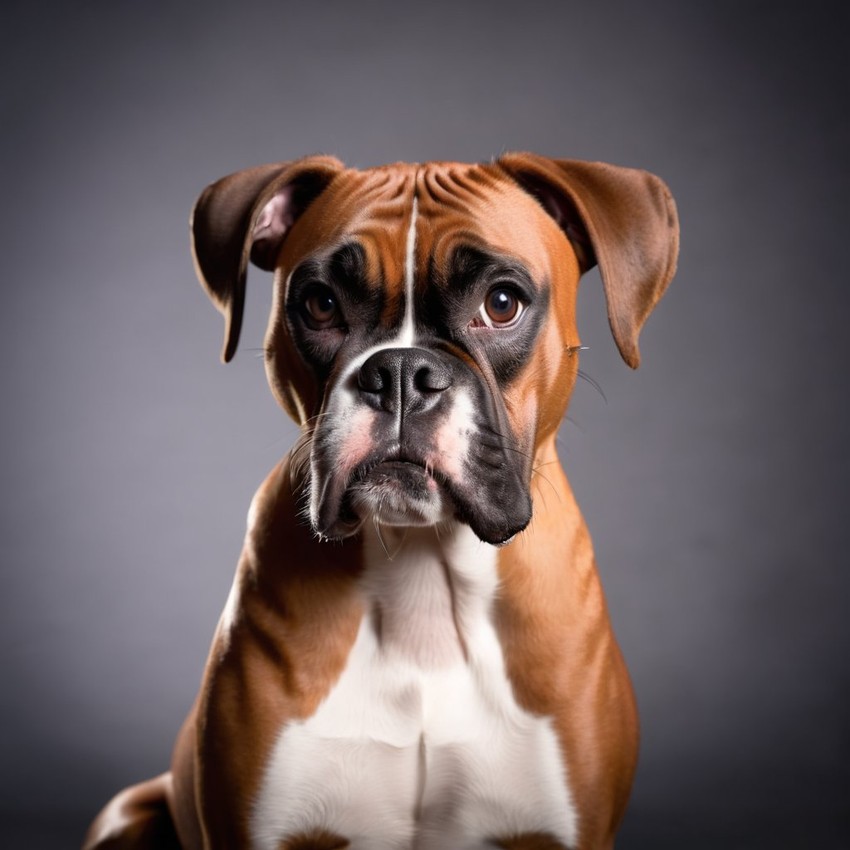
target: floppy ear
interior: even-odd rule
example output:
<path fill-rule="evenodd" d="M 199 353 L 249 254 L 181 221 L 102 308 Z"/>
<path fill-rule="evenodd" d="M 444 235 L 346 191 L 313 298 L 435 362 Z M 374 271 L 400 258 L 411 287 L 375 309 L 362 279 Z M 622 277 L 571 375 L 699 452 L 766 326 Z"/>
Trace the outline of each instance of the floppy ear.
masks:
<path fill-rule="evenodd" d="M 640 360 L 638 337 L 643 325 L 675 273 L 679 239 L 678 219 L 674 201 L 664 182 L 648 172 L 600 163 L 554 159 L 526 153 L 504 155 L 496 162 L 538 200 L 561 227 L 574 246 L 583 273 L 598 262 L 606 296 L 610 326 L 621 355 L 629 366 L 636 369 Z"/>
<path fill-rule="evenodd" d="M 264 270 L 273 270 L 285 237 L 301 213 L 345 166 L 333 157 L 315 156 L 289 162 L 265 165 L 231 174 L 207 187 L 196 202 L 190 221 L 193 254 L 197 275 L 210 297 L 225 319 L 225 340 L 221 359 L 227 363 L 234 356 L 240 333 L 244 306 L 246 273 L 249 259 Z"/>

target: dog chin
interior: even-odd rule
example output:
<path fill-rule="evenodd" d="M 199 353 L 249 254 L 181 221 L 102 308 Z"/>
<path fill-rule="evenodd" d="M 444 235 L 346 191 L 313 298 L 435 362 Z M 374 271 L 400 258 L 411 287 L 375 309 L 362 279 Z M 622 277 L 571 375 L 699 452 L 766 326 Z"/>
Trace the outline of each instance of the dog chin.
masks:
<path fill-rule="evenodd" d="M 407 462 L 391 461 L 378 464 L 349 488 L 345 500 L 347 507 L 361 520 L 371 516 L 377 523 L 388 526 L 416 527 L 431 526 L 451 518 L 454 512 L 452 505 L 436 479 L 420 465 Z"/>

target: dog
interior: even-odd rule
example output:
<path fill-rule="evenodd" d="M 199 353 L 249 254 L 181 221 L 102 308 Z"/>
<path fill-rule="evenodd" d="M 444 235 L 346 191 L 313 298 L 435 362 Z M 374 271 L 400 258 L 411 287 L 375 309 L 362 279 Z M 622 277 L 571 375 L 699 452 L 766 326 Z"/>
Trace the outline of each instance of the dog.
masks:
<path fill-rule="evenodd" d="M 302 430 L 298 443 L 261 485 L 250 506 L 245 544 L 233 586 L 218 625 L 197 700 L 178 737 L 169 772 L 119 793 L 91 825 L 83 847 L 286 850 L 485 850 L 611 849 L 627 802 L 636 761 L 639 728 L 631 683 L 610 624 L 587 530 L 555 451 L 555 438 L 579 370 L 576 292 L 581 274 L 598 263 L 613 337 L 626 364 L 639 366 L 638 333 L 675 274 L 679 219 L 666 184 L 646 171 L 516 152 L 484 164 L 440 162 L 350 170 L 333 157 L 317 156 L 240 171 L 209 186 L 196 202 L 191 225 L 196 274 L 226 321 L 223 361 L 232 359 L 240 334 L 248 262 L 274 273 L 274 298 L 264 349 L 270 391 Z"/>

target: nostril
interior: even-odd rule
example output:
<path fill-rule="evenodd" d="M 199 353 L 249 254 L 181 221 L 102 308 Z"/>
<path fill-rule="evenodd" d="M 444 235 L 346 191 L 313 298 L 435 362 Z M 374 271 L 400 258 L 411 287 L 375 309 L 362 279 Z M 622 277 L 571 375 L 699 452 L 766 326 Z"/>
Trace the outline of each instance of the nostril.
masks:
<path fill-rule="evenodd" d="M 451 375 L 447 369 L 435 368 L 430 365 L 426 365 L 419 368 L 414 375 L 414 387 L 420 392 L 443 392 L 451 386 Z"/>
<path fill-rule="evenodd" d="M 367 361 L 361 369 L 358 375 L 358 385 L 361 390 L 372 393 L 383 393 L 392 386 L 392 377 L 388 368 Z"/>

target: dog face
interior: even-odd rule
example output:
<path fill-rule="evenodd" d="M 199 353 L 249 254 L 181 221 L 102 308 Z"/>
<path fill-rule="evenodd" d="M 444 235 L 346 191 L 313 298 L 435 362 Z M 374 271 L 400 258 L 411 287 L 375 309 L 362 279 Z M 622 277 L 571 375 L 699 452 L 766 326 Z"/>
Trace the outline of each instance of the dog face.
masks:
<path fill-rule="evenodd" d="M 515 154 L 489 165 L 442 163 L 388 166 L 361 172 L 345 169 L 334 160 L 315 158 L 236 174 L 207 189 L 193 213 L 194 250 L 200 277 L 228 319 L 225 359 L 232 355 L 238 330 L 246 258 L 275 271 L 275 298 L 265 345 L 267 374 L 274 394 L 305 431 L 300 449 L 309 488 L 309 519 L 320 536 L 337 539 L 355 533 L 367 516 L 384 525 L 432 525 L 451 518 L 461 519 L 485 542 L 502 544 L 528 525 L 532 511 L 529 487 L 536 448 L 554 433 L 564 413 L 578 368 L 575 299 L 580 273 L 599 259 L 606 285 L 612 328 L 626 360 L 637 365 L 637 332 L 672 275 L 675 252 L 675 213 L 664 184 L 643 172 Z M 622 204 L 633 206 L 628 234 L 623 234 Z"/>

